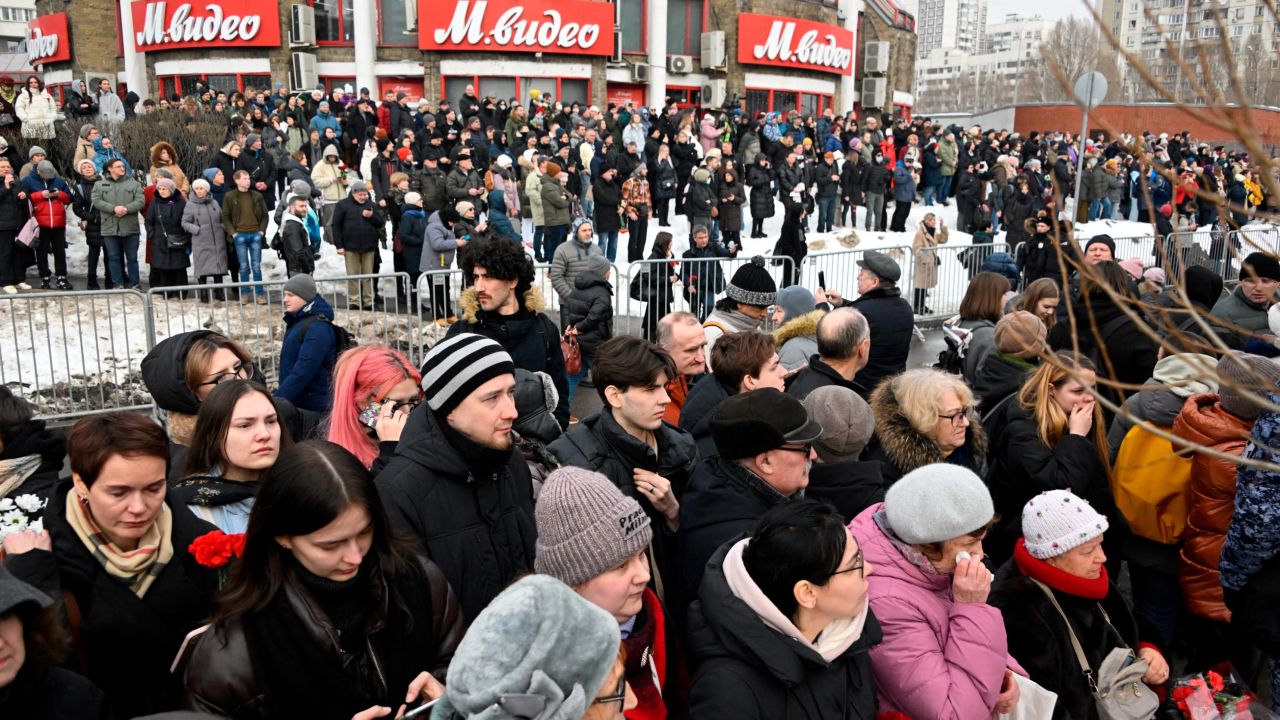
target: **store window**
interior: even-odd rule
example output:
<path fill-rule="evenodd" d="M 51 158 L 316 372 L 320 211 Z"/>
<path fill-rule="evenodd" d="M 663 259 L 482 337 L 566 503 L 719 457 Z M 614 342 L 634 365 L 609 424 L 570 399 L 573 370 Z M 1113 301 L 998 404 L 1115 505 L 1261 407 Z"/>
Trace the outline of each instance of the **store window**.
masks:
<path fill-rule="evenodd" d="M 352 5 L 352 0 L 311 0 L 315 16 L 315 26 L 317 42 L 322 45 L 326 44 L 335 45 L 352 44 L 353 40 L 352 36 L 354 15 Z"/>
<path fill-rule="evenodd" d="M 576 102 L 587 105 L 590 95 L 590 80 L 584 79 L 545 77 L 525 77 L 517 78 L 497 76 L 448 76 L 443 79 L 445 96 L 456 109 L 468 83 L 474 85 L 477 96 L 482 97 L 491 94 L 500 99 L 517 98 L 520 103 L 527 104 L 530 98 L 530 90 L 537 89 L 541 96 L 547 96 L 566 104 Z"/>
<path fill-rule="evenodd" d="M 378 0 L 379 36 L 381 45 L 394 46 L 407 46 L 418 47 L 417 21 L 417 0 Z"/>
<path fill-rule="evenodd" d="M 647 51 L 646 22 L 646 0 L 618 0 L 620 17 L 619 28 L 622 38 L 622 48 L 624 53 L 643 53 Z"/>
<path fill-rule="evenodd" d="M 243 91 L 247 88 L 269 92 L 272 86 L 270 75 L 206 74 L 162 76 L 158 78 L 158 88 L 161 95 L 172 99 L 174 96 L 183 97 L 194 94 L 196 82 L 203 82 L 209 89 L 229 93 Z"/>
<path fill-rule="evenodd" d="M 832 96 L 828 94 L 748 88 L 745 93 L 747 109 L 750 113 L 761 112 L 788 112 L 797 110 L 806 115 L 817 115 L 832 105 Z"/>
<path fill-rule="evenodd" d="M 274 87 L 271 75 L 241 75 L 242 91 L 248 94 L 251 90 L 255 92 L 261 92 L 269 95 L 274 91 Z"/>
<path fill-rule="evenodd" d="M 676 87 L 668 86 L 667 90 L 667 94 L 671 101 L 675 106 L 682 109 L 685 108 L 698 107 L 700 102 L 700 88 L 694 87 Z"/>
<path fill-rule="evenodd" d="M 700 39 L 703 26 L 704 4 L 703 0 L 668 0 L 667 32 L 668 54 L 685 55 L 700 55 Z"/>
<path fill-rule="evenodd" d="M 749 115 L 753 116 L 760 112 L 768 112 L 770 107 L 770 92 L 767 90 L 752 90 L 748 89 L 745 94 L 746 109 Z"/>
<path fill-rule="evenodd" d="M 326 97 L 330 95 L 334 89 L 342 89 L 348 86 L 355 87 L 355 78 L 348 76 L 320 76 L 318 79 L 319 83 L 324 85 Z"/>

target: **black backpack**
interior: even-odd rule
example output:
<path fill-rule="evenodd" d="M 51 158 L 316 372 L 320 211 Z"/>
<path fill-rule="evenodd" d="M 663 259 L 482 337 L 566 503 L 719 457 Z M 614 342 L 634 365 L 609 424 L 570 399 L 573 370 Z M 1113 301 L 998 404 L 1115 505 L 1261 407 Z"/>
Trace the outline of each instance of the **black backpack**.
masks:
<path fill-rule="evenodd" d="M 353 335 L 344 327 L 335 323 L 326 316 L 314 315 L 303 320 L 301 324 L 301 333 L 299 343 L 305 341 L 306 332 L 316 321 L 322 321 L 328 324 L 333 330 L 335 338 L 334 355 L 335 359 L 347 350 L 356 347 L 358 343 Z"/>

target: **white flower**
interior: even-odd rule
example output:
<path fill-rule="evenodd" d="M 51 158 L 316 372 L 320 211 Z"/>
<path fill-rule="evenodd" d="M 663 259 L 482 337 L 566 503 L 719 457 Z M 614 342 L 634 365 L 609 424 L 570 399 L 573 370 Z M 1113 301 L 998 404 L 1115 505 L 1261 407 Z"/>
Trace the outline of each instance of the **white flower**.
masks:
<path fill-rule="evenodd" d="M 28 530 L 35 532 L 43 532 L 44 530 L 43 519 L 41 518 L 30 523 Z"/>
<path fill-rule="evenodd" d="M 15 506 L 14 500 L 10 498 L 0 498 L 0 512 L 5 512 L 13 510 Z"/>
<path fill-rule="evenodd" d="M 27 529 L 28 525 L 28 517 L 22 512 L 17 510 L 13 510 L 0 515 L 0 536 L 7 535 L 11 533 L 21 532 Z"/>
<path fill-rule="evenodd" d="M 33 494 L 23 494 L 13 499 L 18 507 L 28 513 L 33 513 L 38 511 L 43 507 L 43 503 L 40 498 Z"/>

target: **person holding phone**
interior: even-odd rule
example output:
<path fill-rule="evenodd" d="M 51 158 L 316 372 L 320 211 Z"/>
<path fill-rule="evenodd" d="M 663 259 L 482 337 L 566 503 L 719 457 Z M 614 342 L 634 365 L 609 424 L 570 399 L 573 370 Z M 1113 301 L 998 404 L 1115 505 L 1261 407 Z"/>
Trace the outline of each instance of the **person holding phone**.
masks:
<path fill-rule="evenodd" d="M 374 718 L 396 716 L 409 704 L 443 696 L 443 677 L 464 632 L 460 607 L 441 571 L 421 553 L 394 540 L 372 476 L 357 457 L 333 443 L 316 440 L 284 450 L 260 489 L 245 537 L 243 551 L 215 608 L 213 624 L 196 638 L 182 672 L 186 708 L 239 719 L 278 717 Z"/>
<path fill-rule="evenodd" d="M 351 451 L 365 466 L 376 473 L 393 457 L 410 412 L 422 401 L 421 374 L 402 352 L 386 347 L 366 346 L 352 349 L 339 356 L 334 372 L 332 409 L 328 418 L 327 439 Z"/>

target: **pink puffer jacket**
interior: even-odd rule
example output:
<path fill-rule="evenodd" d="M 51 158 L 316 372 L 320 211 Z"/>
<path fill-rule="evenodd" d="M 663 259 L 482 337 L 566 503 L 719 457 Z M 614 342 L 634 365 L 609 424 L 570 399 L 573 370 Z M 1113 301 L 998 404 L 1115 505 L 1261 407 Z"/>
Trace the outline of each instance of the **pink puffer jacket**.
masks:
<path fill-rule="evenodd" d="M 899 711 L 913 718 L 936 720 L 974 720 L 994 717 L 994 710 L 1007 667 L 1025 676 L 1025 672 L 1008 653 L 1006 635 L 1000 610 L 986 604 L 953 602 L 950 575 L 932 575 L 913 563 L 885 533 L 875 517 L 884 506 L 881 502 L 860 513 L 849 526 L 874 572 L 869 581 L 870 606 L 884 629 L 883 641 L 870 651 L 881 712 Z"/>

